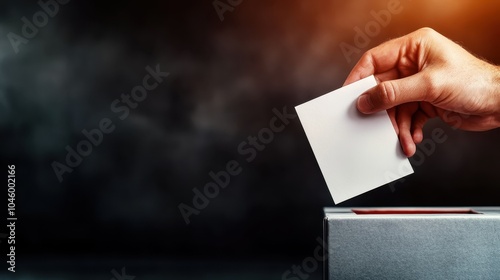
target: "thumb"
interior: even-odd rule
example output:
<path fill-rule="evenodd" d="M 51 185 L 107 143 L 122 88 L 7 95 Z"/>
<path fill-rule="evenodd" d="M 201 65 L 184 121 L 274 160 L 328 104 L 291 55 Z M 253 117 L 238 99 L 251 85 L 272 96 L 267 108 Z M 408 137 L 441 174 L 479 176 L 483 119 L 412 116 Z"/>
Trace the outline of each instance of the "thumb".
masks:
<path fill-rule="evenodd" d="M 365 92 L 358 98 L 357 103 L 358 110 L 366 114 L 373 113 L 391 108 L 401 104 L 416 101 L 428 101 L 424 99 L 428 96 L 428 87 L 424 80 L 421 73 L 420 73 L 396 80 L 391 80 L 382 82 Z"/>

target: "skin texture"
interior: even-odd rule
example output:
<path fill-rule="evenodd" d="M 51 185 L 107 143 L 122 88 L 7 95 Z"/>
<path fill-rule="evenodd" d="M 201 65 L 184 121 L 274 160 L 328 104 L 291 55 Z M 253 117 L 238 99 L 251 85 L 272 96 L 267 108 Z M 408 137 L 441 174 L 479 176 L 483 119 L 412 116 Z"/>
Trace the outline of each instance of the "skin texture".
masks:
<path fill-rule="evenodd" d="M 430 28 L 423 28 L 404 36 L 384 43 L 366 52 L 354 67 L 343 85 L 349 84 L 374 74 L 379 84 L 361 95 L 357 102 L 358 110 L 366 114 L 387 110 L 399 137 L 404 153 L 410 157 L 415 153 L 417 144 L 423 140 L 423 126 L 429 118 L 439 117 L 448 124 L 464 130 L 475 131 L 484 131 L 500 127 L 500 68 L 475 57 L 460 46 Z"/>

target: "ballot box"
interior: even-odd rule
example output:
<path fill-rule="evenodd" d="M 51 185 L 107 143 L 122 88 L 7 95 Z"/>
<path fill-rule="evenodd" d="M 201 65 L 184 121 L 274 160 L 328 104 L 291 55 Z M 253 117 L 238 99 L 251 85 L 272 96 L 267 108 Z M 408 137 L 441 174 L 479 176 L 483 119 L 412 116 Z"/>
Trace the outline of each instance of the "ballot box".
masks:
<path fill-rule="evenodd" d="M 327 254 L 324 267 L 324 279 L 465 279 L 500 279 L 500 207 L 470 207 L 450 208 L 325 208 L 324 229 L 324 238 Z"/>

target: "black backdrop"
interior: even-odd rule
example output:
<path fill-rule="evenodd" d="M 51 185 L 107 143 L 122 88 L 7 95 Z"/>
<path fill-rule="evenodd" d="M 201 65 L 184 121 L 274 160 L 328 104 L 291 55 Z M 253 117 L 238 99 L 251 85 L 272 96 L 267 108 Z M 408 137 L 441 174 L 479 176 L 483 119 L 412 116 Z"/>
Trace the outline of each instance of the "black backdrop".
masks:
<path fill-rule="evenodd" d="M 17 54 L 8 37 L 9 31 L 22 36 L 23 16 L 30 20 L 41 9 L 37 1 L 3 1 L 0 5 L 0 154 L 3 165 L 16 164 L 17 274 L 1 274 L 3 279 L 26 277 L 47 279 L 109 279 L 124 266 L 139 279 L 174 279 L 212 277 L 280 278 L 285 271 L 312 254 L 322 230 L 322 208 L 333 203 L 298 119 L 294 119 L 249 162 L 238 150 L 239 145 L 268 126 L 274 115 L 273 109 L 293 111 L 294 106 L 339 87 L 363 51 L 388 39 L 403 35 L 424 26 L 430 26 L 478 55 L 495 63 L 500 63 L 498 18 L 500 3 L 496 1 L 398 1 L 403 12 L 396 14 L 356 53 L 346 58 L 340 48 L 341 43 L 354 44 L 355 27 L 364 28 L 373 18 L 371 11 L 387 10 L 389 0 L 367 1 L 295 1 L 243 1 L 219 17 L 212 1 L 72 1 L 66 4 L 31 38 L 18 46 Z M 385 186 L 341 204 L 341 206 L 499 205 L 500 131 L 473 133 L 454 130 L 434 119 L 426 127 L 426 139 L 434 128 L 443 128 L 449 139 L 419 160 L 413 175 L 392 186 Z M 193 188 L 201 189 L 212 180 L 208 173 L 222 171 L 231 160 L 239 162 L 242 171 L 197 215 L 190 216 L 190 225 L 186 224 L 179 210 L 181 202 L 192 206 Z M 53 168 L 54 161 L 65 163 L 66 145 L 75 149 L 85 137 L 81 131 L 95 129 L 103 118 L 109 118 L 115 127 L 89 155 L 59 182 Z M 109 106 L 142 83 L 148 66 L 157 67 L 170 74 L 123 120 Z M 8 243 L 3 240 L 0 246 L 4 261 Z M 319 269 L 311 277 L 320 278 Z"/>

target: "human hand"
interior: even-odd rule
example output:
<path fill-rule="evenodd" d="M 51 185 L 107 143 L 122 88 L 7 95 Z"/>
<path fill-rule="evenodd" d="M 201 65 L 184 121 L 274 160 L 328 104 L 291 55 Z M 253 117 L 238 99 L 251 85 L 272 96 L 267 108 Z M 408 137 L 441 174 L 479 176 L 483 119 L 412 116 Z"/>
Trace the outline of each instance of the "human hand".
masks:
<path fill-rule="evenodd" d="M 416 150 L 416 145 L 423 140 L 423 126 L 429 118 L 439 117 L 448 124 L 465 130 L 482 131 L 500 127 L 500 68 L 477 58 L 455 43 L 430 28 L 423 28 L 404 36 L 384 43 L 366 52 L 354 67 L 343 85 L 349 84 L 373 74 L 380 83 L 359 97 L 357 103 L 358 110 L 368 115 L 386 109 L 392 121 L 404 152 L 408 156 L 412 156 Z"/>

